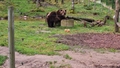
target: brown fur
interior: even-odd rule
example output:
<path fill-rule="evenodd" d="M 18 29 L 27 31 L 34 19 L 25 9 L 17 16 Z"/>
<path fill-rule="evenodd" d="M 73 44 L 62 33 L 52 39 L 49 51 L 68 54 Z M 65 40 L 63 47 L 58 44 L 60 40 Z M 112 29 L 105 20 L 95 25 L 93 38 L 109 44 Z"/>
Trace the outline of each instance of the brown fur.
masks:
<path fill-rule="evenodd" d="M 46 21 L 48 25 L 48 27 L 54 27 L 58 25 L 59 27 L 60 25 L 60 23 L 62 19 L 65 19 L 66 11 L 67 10 L 63 10 L 61 9 L 57 11 L 54 11 L 47 13 L 46 17 Z"/>

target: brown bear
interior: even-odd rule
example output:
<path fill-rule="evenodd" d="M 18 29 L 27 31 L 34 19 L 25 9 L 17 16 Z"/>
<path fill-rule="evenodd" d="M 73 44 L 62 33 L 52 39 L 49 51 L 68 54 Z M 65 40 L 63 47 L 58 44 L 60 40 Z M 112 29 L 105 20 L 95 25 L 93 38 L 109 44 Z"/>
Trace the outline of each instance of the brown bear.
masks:
<path fill-rule="evenodd" d="M 54 11 L 47 13 L 46 17 L 46 21 L 48 25 L 48 27 L 51 27 L 60 26 L 61 22 L 61 20 L 67 18 L 65 17 L 66 13 L 66 10 L 60 9 L 56 11 Z"/>

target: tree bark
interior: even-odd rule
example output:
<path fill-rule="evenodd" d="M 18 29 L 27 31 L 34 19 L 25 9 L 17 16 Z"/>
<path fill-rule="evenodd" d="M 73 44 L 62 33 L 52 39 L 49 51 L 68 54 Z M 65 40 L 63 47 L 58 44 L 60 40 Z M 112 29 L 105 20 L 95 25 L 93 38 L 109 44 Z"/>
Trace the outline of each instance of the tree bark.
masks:
<path fill-rule="evenodd" d="M 76 12 L 73 10 L 75 10 L 74 5 L 74 0 L 72 0 L 72 10 L 71 8 L 72 12 L 72 13 Z"/>
<path fill-rule="evenodd" d="M 119 30 L 119 26 L 118 28 L 117 22 L 119 22 L 119 17 L 120 5 L 120 1 L 119 0 L 115 0 L 117 1 L 115 2 L 116 6 L 115 11 L 116 9 L 115 16 L 115 32 L 118 32 Z"/>
<path fill-rule="evenodd" d="M 36 5 L 38 9 L 41 5 L 40 2 L 40 1 L 41 0 L 36 0 Z"/>
<path fill-rule="evenodd" d="M 43 2 L 45 2 L 45 0 L 40 0 Z"/>
<path fill-rule="evenodd" d="M 61 0 L 61 4 L 64 4 L 64 0 Z"/>
<path fill-rule="evenodd" d="M 58 0 L 55 0 L 56 3 L 58 3 Z"/>

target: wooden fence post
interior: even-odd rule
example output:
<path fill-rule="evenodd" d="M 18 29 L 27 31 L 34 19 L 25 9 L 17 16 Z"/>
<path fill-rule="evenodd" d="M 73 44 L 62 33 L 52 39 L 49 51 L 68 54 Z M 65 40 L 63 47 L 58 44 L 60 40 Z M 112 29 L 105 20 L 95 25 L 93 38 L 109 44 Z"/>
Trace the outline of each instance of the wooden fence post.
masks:
<path fill-rule="evenodd" d="M 14 12 L 13 7 L 9 6 L 11 7 L 8 7 L 8 41 L 9 51 L 9 55 L 10 67 L 8 68 L 15 68 L 15 58 L 14 45 L 14 14 L 13 10 Z"/>

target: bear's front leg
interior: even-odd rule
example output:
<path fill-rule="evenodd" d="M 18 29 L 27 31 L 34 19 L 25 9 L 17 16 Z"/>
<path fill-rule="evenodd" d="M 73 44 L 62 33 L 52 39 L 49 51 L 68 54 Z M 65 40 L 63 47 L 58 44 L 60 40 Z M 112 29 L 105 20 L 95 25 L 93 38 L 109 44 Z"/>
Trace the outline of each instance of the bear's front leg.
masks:
<path fill-rule="evenodd" d="M 48 22 L 48 27 L 54 27 L 54 23 L 55 22 L 52 21 Z"/>

